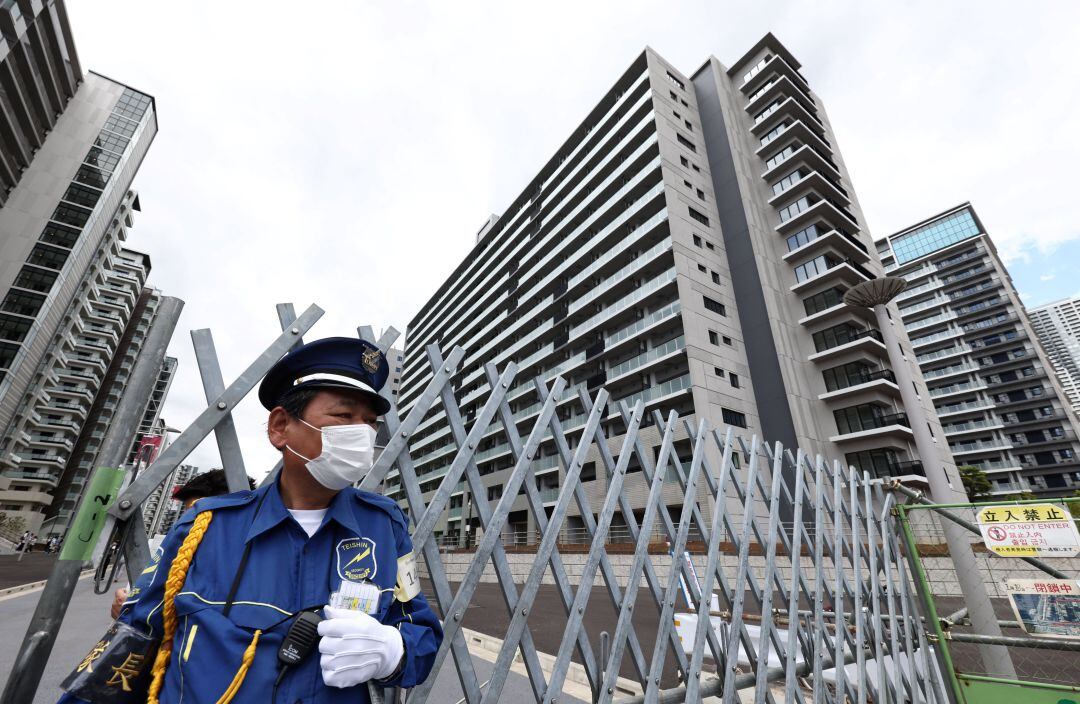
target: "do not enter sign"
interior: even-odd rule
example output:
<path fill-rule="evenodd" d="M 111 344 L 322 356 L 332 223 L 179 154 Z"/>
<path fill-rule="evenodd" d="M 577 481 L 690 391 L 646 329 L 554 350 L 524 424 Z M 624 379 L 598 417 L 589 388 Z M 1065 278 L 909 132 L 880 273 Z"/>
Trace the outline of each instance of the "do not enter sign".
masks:
<path fill-rule="evenodd" d="M 1080 534 L 1068 510 L 1062 506 L 1051 504 L 1015 504 L 983 507 L 978 511 L 978 522 L 986 547 L 1000 556 L 1024 556 L 1073 557 L 1080 554 Z"/>

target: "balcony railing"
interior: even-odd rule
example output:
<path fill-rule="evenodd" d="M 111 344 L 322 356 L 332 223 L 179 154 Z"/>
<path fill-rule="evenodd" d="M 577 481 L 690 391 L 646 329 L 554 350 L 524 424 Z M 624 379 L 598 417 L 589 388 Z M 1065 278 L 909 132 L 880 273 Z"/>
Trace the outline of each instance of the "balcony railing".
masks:
<path fill-rule="evenodd" d="M 887 466 L 887 474 L 894 477 L 908 475 L 916 475 L 925 476 L 925 470 L 922 462 L 917 460 L 904 461 L 891 463 Z"/>

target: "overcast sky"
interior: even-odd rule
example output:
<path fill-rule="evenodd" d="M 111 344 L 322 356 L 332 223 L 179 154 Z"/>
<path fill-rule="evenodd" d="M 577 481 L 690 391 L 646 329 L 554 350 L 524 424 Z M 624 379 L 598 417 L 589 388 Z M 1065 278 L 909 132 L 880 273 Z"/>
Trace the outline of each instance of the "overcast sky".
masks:
<path fill-rule="evenodd" d="M 170 426 L 183 428 L 205 407 L 188 330 L 212 328 L 227 384 L 277 335 L 277 302 L 317 303 L 328 311 L 311 336 L 350 335 L 361 322 L 401 329 L 470 248 L 483 221 L 509 204 L 646 44 L 689 74 L 711 54 L 730 65 L 768 30 L 774 32 L 803 64 L 803 71 L 827 108 L 874 238 L 969 199 L 1009 261 L 1015 282 L 1030 305 L 1080 293 L 1080 199 L 1077 188 L 1080 65 L 1073 56 L 1080 37 L 1080 4 L 993 2 L 581 2 L 265 2 L 161 3 L 136 0 L 68 0 L 73 29 L 84 69 L 97 71 L 155 96 L 161 129 L 135 182 L 143 207 L 128 245 L 152 255 L 151 284 L 187 302 L 170 350 L 181 362 L 164 414 Z M 235 415 L 250 475 L 261 478 L 277 458 L 264 436 L 265 413 L 251 394 Z M 212 439 L 188 460 L 205 469 L 219 464 Z"/>

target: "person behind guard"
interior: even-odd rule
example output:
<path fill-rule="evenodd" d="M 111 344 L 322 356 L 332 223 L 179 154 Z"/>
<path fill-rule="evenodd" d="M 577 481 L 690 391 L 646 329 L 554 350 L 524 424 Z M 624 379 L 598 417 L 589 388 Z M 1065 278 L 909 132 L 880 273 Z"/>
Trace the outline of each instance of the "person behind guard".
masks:
<path fill-rule="evenodd" d="M 147 568 L 132 591 L 133 602 L 65 681 L 62 702 L 139 702 L 187 704 L 238 702 L 324 704 L 369 702 L 367 683 L 409 688 L 428 677 L 442 639 L 441 625 L 421 592 L 407 522 L 395 501 L 353 488 L 372 467 L 376 419 L 391 407 L 378 393 L 388 377 L 388 363 L 375 345 L 353 338 L 326 338 L 294 349 L 273 366 L 259 387 L 259 399 L 269 411 L 267 432 L 270 443 L 283 454 L 280 476 L 259 489 L 203 499 L 182 516 L 163 542 L 161 559 Z"/>

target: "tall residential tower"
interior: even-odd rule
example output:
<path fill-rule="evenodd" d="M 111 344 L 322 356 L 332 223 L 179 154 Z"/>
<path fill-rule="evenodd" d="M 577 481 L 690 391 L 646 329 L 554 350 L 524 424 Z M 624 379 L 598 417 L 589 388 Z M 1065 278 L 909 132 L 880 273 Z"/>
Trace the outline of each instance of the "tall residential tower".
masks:
<path fill-rule="evenodd" d="M 517 362 L 520 372 L 508 399 L 524 433 L 540 409 L 530 380 L 562 374 L 571 383 L 558 411 L 569 434 L 580 433 L 585 417 L 575 392 L 606 386 L 614 403 L 643 400 L 649 409 L 676 409 L 693 423 L 700 418 L 848 461 L 862 469 L 882 475 L 920 473 L 908 418 L 871 313 L 843 304 L 848 287 L 882 274 L 820 98 L 811 91 L 796 59 L 769 34 L 729 68 L 712 58 L 689 77 L 646 48 L 514 202 L 484 225 L 471 252 L 409 323 L 400 402 L 406 413 L 431 377 L 423 348 L 433 341 L 467 350 L 454 384 L 467 422 L 481 408 L 488 391 L 483 364 Z M 435 490 L 455 449 L 441 409 L 422 422 L 411 445 L 423 492 Z M 511 458 L 504 434 L 493 428 L 475 454 L 491 500 L 500 496 Z M 554 503 L 563 471 L 550 441 L 543 443 L 532 465 L 542 497 Z M 463 490 L 451 498 L 445 533 L 454 536 L 470 512 Z M 592 456 L 583 471 L 587 492 L 602 493 L 605 476 Z M 637 506 L 642 508 L 647 491 L 639 472 L 627 478 Z M 614 445 L 623 428 L 613 404 L 604 423 Z M 525 510 L 510 515 L 511 529 L 528 529 Z M 657 427 L 643 430 L 645 443 L 660 444 Z M 680 430 L 677 450 L 686 451 L 687 439 Z"/>
<path fill-rule="evenodd" d="M 1080 295 L 1029 309 L 1031 323 L 1048 356 L 1073 412 L 1080 415 Z"/>
<path fill-rule="evenodd" d="M 55 527 L 63 525 L 81 494 L 102 429 L 85 427 L 95 408 L 116 400 L 121 388 L 107 379 L 129 324 L 139 324 L 136 308 L 149 270 L 149 258 L 124 246 L 140 201 L 130 185 L 158 129 L 153 97 L 96 73 L 82 74 L 62 0 L 21 0 L 0 5 L 0 288 L 0 511 L 24 517 L 29 528 L 38 532 L 47 516 Z"/>
<path fill-rule="evenodd" d="M 897 297 L 897 305 L 956 463 L 980 468 L 989 476 L 996 494 L 1031 492 L 1038 495 L 1068 495 L 1080 487 L 1080 447 L 1077 437 L 1077 421 L 992 241 L 971 205 L 966 203 L 915 224 L 878 243 L 878 250 L 891 273 L 906 279 L 910 287 Z"/>

